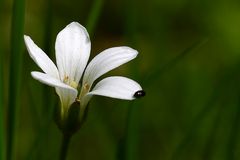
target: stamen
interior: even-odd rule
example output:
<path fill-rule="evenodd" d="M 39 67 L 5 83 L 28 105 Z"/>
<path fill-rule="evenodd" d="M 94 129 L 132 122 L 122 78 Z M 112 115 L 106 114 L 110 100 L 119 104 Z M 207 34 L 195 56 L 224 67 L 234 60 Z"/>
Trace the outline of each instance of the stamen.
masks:
<path fill-rule="evenodd" d="M 80 101 L 82 97 L 86 95 L 89 91 L 90 89 L 90 85 L 87 83 L 85 83 L 82 87 L 79 97 Z"/>
<path fill-rule="evenodd" d="M 69 77 L 68 76 L 64 76 L 63 82 L 66 83 L 68 83 L 69 79 Z"/>
<path fill-rule="evenodd" d="M 88 91 L 90 89 L 90 85 L 87 83 L 84 84 L 84 89 Z"/>

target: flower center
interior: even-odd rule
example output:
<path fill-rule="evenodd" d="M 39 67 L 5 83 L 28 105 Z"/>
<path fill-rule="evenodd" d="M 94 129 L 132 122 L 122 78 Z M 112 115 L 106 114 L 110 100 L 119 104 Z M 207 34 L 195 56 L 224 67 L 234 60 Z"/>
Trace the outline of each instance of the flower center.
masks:
<path fill-rule="evenodd" d="M 64 76 L 63 82 L 68 85 L 74 88 L 77 88 L 78 86 L 77 82 L 73 81 L 69 79 L 69 76 Z"/>
<path fill-rule="evenodd" d="M 78 85 L 75 81 L 71 81 L 70 84 L 71 87 L 76 88 L 78 87 Z"/>

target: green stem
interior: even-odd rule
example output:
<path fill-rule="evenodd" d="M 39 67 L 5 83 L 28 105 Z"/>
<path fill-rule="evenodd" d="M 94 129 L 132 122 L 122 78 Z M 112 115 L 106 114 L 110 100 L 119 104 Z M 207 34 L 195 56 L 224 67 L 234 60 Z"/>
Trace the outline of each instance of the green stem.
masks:
<path fill-rule="evenodd" d="M 60 155 L 59 160 L 66 160 L 69 146 L 72 135 L 70 134 L 63 133 L 62 142 L 60 150 L 60 154 L 58 155 Z"/>
<path fill-rule="evenodd" d="M 13 148 L 15 139 L 15 135 L 16 117 L 18 109 L 19 103 L 20 105 L 19 98 L 20 87 L 21 71 L 22 62 L 23 44 L 23 40 L 24 20 L 25 0 L 14 0 L 13 5 L 13 10 L 11 28 L 11 46 L 10 63 L 9 92 L 9 96 L 8 117 L 8 127 L 7 132 L 8 130 L 7 145 L 7 160 L 12 160 L 14 156 Z"/>

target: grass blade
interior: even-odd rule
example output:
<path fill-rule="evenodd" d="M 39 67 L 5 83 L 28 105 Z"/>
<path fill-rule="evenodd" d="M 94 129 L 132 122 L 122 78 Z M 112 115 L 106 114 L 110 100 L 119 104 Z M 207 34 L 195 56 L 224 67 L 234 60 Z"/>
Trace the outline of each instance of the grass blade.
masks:
<path fill-rule="evenodd" d="M 0 67 L 0 159 L 3 159 L 4 155 L 4 148 L 5 150 L 4 145 L 4 115 L 3 110 L 4 112 L 3 99 L 3 95 L 4 97 L 3 90 L 3 80 L 2 65 Z M 1 61 L 0 64 L 2 64 Z"/>
<path fill-rule="evenodd" d="M 4 117 L 3 110 L 4 112 L 3 101 L 4 92 L 3 89 L 3 66 L 2 59 L 1 57 L 0 62 L 0 159 L 3 159 L 4 147 L 4 142 L 3 144 L 4 136 L 3 121 Z M 2 52 L 0 48 L 0 52 L 2 58 L 2 56 Z"/>
<path fill-rule="evenodd" d="M 37 144 L 39 148 L 37 151 L 37 157 L 44 157 L 41 155 L 47 151 L 45 150 L 50 148 L 46 147 L 50 145 L 48 145 L 48 141 L 45 140 L 48 139 L 49 139 L 50 123 L 52 121 L 53 117 L 55 100 L 54 97 L 55 96 L 54 91 L 53 89 L 46 85 L 43 85 L 43 89 L 42 91 L 43 97 L 42 101 L 44 102 L 43 105 L 42 107 L 41 105 L 41 116 L 45 117 L 44 121 L 41 122 L 43 122 L 41 127 L 39 127 L 39 132 L 38 130 L 39 135 L 37 137 L 36 141 L 39 141 L 34 144 Z M 44 33 L 45 31 L 44 38 L 44 49 L 47 55 L 53 59 L 54 56 L 52 50 L 51 46 L 52 42 L 52 33 L 53 13 L 52 14 L 53 7 L 53 2 L 52 0 L 48 0 L 47 3 L 45 19 L 45 28 Z"/>
<path fill-rule="evenodd" d="M 140 108 L 140 103 L 136 102 L 130 102 L 127 109 L 127 114 L 126 123 L 123 140 L 123 146 L 119 145 L 118 149 L 119 149 L 118 153 L 119 151 L 118 159 L 131 160 L 135 160 L 139 159 L 138 154 L 139 156 L 138 149 L 139 151 L 138 145 L 139 147 L 139 124 L 140 116 L 139 118 L 140 113 L 139 106 Z M 137 34 L 138 27 L 137 29 L 138 23 L 138 1 L 134 0 L 127 0 L 129 1 L 124 1 L 125 14 L 125 23 L 124 21 L 125 29 L 125 34 L 131 47 L 136 48 L 138 48 L 137 43 Z M 139 61 L 135 61 L 135 64 L 130 66 L 130 69 L 131 75 L 137 79 L 140 77 L 140 72 L 138 66 Z"/>
<path fill-rule="evenodd" d="M 45 31 L 44 38 L 44 50 L 49 57 L 51 57 L 52 60 L 54 56 L 51 48 L 52 40 L 52 17 L 53 15 L 52 10 L 53 6 L 53 2 L 52 0 L 48 0 L 47 3 L 45 19 L 45 26 L 44 33 Z M 43 100 L 42 100 L 44 103 L 42 109 L 43 107 L 43 113 L 41 114 L 46 115 L 47 113 L 47 115 L 51 114 L 52 115 L 52 113 L 50 113 L 50 111 L 54 104 L 53 99 L 53 95 L 54 95 L 50 87 L 46 85 L 44 85 L 43 88 Z"/>
<path fill-rule="evenodd" d="M 238 100 L 238 105 L 235 107 L 237 107 L 235 111 L 236 114 L 234 118 L 233 119 L 232 126 L 230 132 L 230 134 L 227 147 L 226 148 L 226 159 L 228 160 L 232 160 L 237 159 L 236 155 L 235 154 L 238 149 L 238 145 L 237 147 L 239 141 L 237 141 L 240 131 L 239 125 L 240 119 L 240 108 L 239 106 L 240 102 L 239 98 L 240 92 L 239 92 L 240 87 L 238 85 L 237 87 L 238 91 L 237 92 L 238 98 L 237 96 Z M 239 80 L 238 78 L 236 84 L 238 84 Z"/>
<path fill-rule="evenodd" d="M 205 44 L 205 43 L 209 40 L 205 38 L 205 39 L 198 41 L 187 48 L 177 56 L 175 58 L 164 64 L 150 73 L 146 76 L 145 77 L 142 82 L 143 86 L 145 86 L 155 83 L 153 82 L 157 82 L 159 78 L 160 78 L 163 73 L 167 71 L 173 67 L 181 60 L 189 54 L 193 52 Z"/>
<path fill-rule="evenodd" d="M 214 151 L 215 146 L 214 146 L 215 144 L 214 139 L 215 141 L 214 137 L 215 138 L 218 127 L 221 125 L 219 122 L 221 119 L 222 114 L 224 111 L 224 107 L 220 106 L 213 120 L 213 123 L 211 128 L 210 129 L 209 134 L 207 138 L 206 143 L 204 147 L 202 155 L 202 159 L 206 160 L 210 160 L 212 159 L 212 155 Z"/>
<path fill-rule="evenodd" d="M 139 113 L 139 106 L 135 105 L 137 104 L 133 102 L 132 101 L 128 107 L 128 113 L 126 123 L 125 140 L 124 156 L 125 156 L 124 159 L 127 160 L 134 160 L 138 159 L 137 155 L 138 149 L 137 145 L 138 147 L 139 133 Z"/>
<path fill-rule="evenodd" d="M 11 43 L 10 66 L 9 88 L 9 96 L 8 117 L 8 127 L 7 132 L 8 130 L 7 145 L 7 159 L 9 160 L 13 160 L 14 158 L 14 148 L 15 135 L 16 117 L 18 113 L 18 107 L 20 103 L 19 99 L 21 74 L 23 50 L 23 37 L 24 23 L 24 19 L 25 1 L 23 0 L 14 0 L 13 5 L 13 10 L 11 26 Z"/>
<path fill-rule="evenodd" d="M 4 130 L 3 126 L 4 122 L 3 123 L 4 119 L 4 115 L 3 110 L 4 112 L 3 100 L 4 98 L 3 82 L 3 58 L 1 57 L 5 57 L 3 55 L 2 45 L 3 46 L 1 42 L 3 41 L 0 41 L 0 58 L 1 56 L 0 61 L 0 159 L 5 159 L 3 158 L 4 156 Z M 2 0 L 0 0 L 0 6 L 2 6 Z M 0 21 L 0 25 L 2 26 L 2 21 Z M 0 11 L 2 8 L 3 7 L 0 7 Z M 1 14 L 0 12 L 0 16 L 3 16 Z M 3 17 L 0 17 L 1 18 Z"/>
<path fill-rule="evenodd" d="M 178 158 L 178 156 L 182 151 L 191 139 L 192 139 L 195 132 L 199 125 L 206 116 L 213 110 L 215 106 L 214 107 L 215 102 L 219 99 L 220 95 L 224 93 L 224 89 L 225 89 L 232 83 L 232 79 L 233 80 L 237 77 L 239 69 L 239 64 L 234 68 L 226 71 L 226 73 L 215 88 L 211 96 L 203 108 L 194 119 L 191 124 L 188 131 L 185 134 L 183 138 L 177 146 L 173 152 L 170 159 L 173 160 L 179 159 Z"/>
<path fill-rule="evenodd" d="M 95 0 L 93 3 L 93 5 L 89 15 L 88 20 L 86 26 L 87 29 L 89 34 L 91 35 L 89 36 L 92 36 L 99 18 L 102 8 L 103 8 L 104 0 Z"/>

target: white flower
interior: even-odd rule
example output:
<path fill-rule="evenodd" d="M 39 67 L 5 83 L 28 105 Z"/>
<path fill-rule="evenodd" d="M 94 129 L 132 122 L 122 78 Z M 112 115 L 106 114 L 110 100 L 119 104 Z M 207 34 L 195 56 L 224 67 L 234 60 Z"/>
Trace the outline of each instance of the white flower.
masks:
<path fill-rule="evenodd" d="M 91 97 L 94 95 L 98 95 L 121 99 L 130 100 L 135 100 L 134 93 L 142 89 L 138 83 L 128 78 L 118 76 L 105 78 L 92 87 L 94 81 L 107 72 L 133 59 L 137 56 L 138 52 L 132 48 L 126 47 L 116 47 L 107 49 L 95 56 L 86 68 L 90 53 L 91 44 L 87 30 L 83 26 L 76 22 L 72 22 L 63 29 L 57 36 L 55 46 L 57 67 L 53 62 L 32 40 L 29 36 L 24 36 L 25 43 L 28 51 L 31 57 L 35 62 L 43 71 L 45 73 L 34 71 L 30 74 L 37 80 L 47 85 L 55 87 L 56 91 L 60 98 L 61 102 L 61 112 L 62 116 L 67 112 L 72 103 L 76 101 L 80 101 L 80 107 L 84 110 Z M 79 87 L 79 82 L 82 76 L 83 74 L 82 83 Z M 81 88 L 79 93 L 77 90 Z"/>

